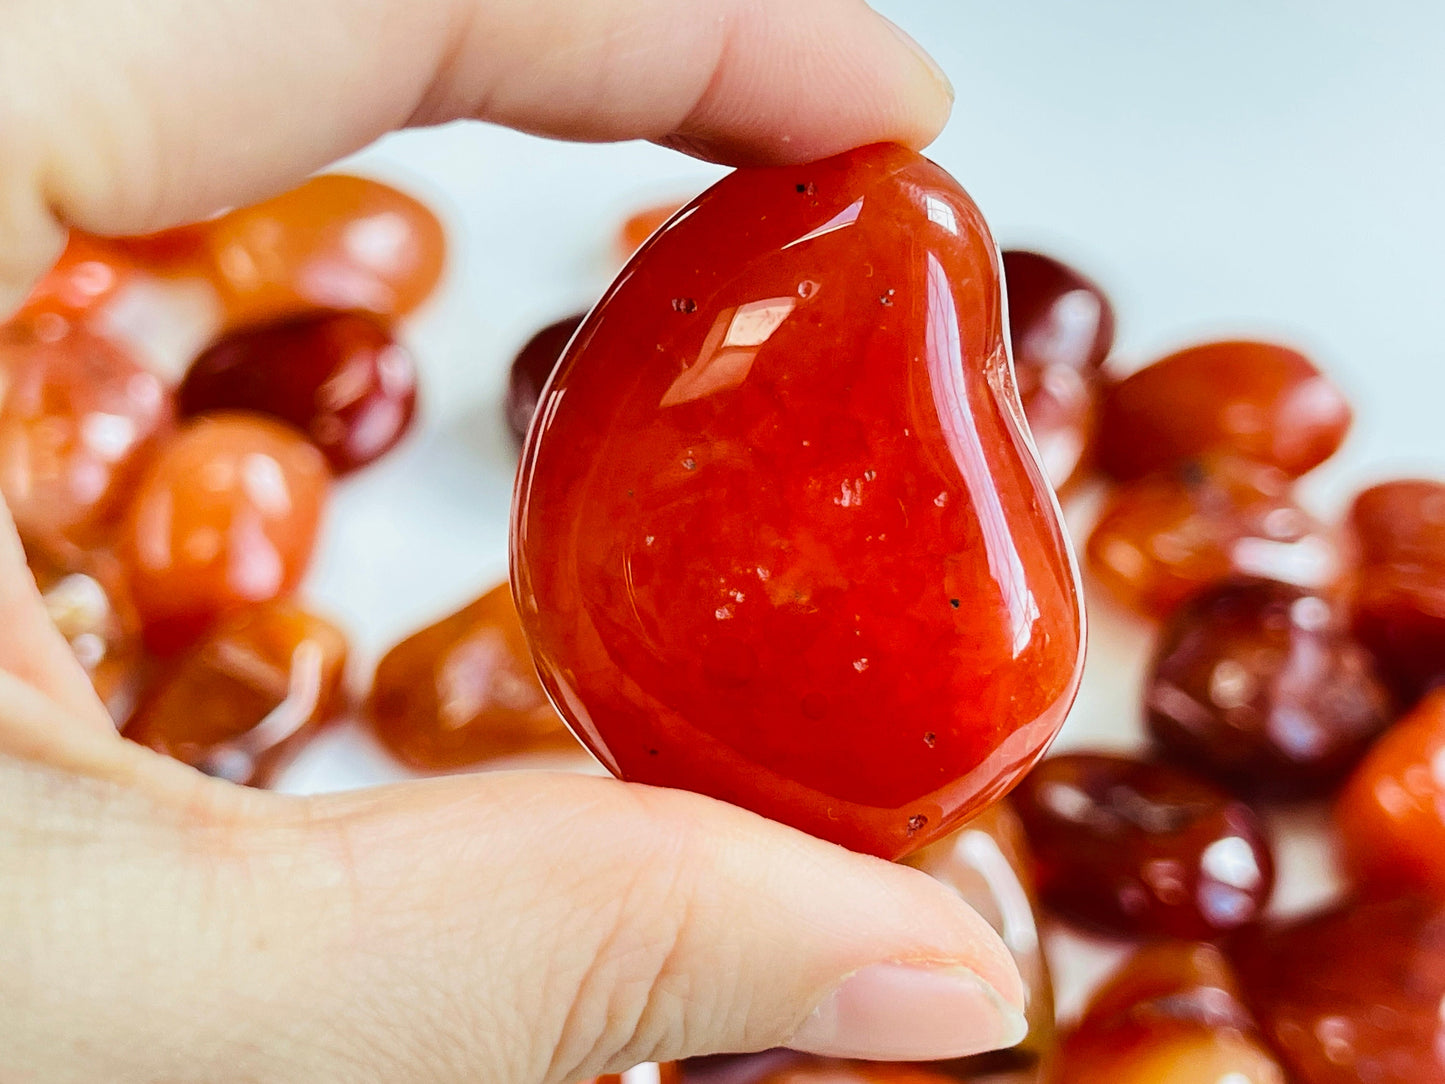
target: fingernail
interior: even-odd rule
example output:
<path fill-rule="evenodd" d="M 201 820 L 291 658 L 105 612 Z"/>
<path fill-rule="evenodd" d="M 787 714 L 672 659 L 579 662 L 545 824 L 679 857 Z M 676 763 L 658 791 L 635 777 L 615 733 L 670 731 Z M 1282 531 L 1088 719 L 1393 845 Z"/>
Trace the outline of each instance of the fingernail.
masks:
<path fill-rule="evenodd" d="M 1023 1040 L 1029 1027 L 1023 1013 L 972 971 L 962 968 L 936 968 L 887 963 L 868 966 L 848 977 L 810 1015 L 788 1045 L 793 1049 L 826 1056 L 875 1060 L 933 1060 L 958 1057 L 1012 1046 Z"/>
<path fill-rule="evenodd" d="M 933 56 L 910 35 L 886 16 L 879 16 L 904 44 L 915 54 L 945 91 L 951 104 L 956 98 L 956 93 L 951 81 Z"/>

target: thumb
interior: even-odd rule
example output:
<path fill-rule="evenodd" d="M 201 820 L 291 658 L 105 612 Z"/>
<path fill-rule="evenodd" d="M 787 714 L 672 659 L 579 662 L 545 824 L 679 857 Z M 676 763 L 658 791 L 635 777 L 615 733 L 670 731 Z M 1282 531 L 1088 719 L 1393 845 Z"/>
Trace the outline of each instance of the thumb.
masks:
<path fill-rule="evenodd" d="M 272 867 L 245 934 L 269 959 L 252 961 L 271 987 L 256 1004 L 304 991 L 284 1008 L 292 1041 L 267 1079 L 438 1082 L 484 1079 L 561 1084 L 648 1061 L 785 1046 L 836 1056 L 903 1060 L 955 1057 L 1013 1044 L 1024 1036 L 1022 983 L 999 937 L 952 893 L 915 870 L 856 855 L 707 798 L 586 777 L 519 773 L 439 782 L 308 802 L 304 819 L 270 826 Z"/>

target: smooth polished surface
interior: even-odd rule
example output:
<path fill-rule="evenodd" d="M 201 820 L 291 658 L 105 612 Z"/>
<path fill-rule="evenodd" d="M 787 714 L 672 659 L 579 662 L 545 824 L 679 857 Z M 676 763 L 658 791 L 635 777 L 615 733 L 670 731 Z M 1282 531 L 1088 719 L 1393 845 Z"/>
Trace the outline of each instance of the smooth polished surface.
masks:
<path fill-rule="evenodd" d="M 1387 733 L 1370 751 L 1342 794 L 1337 808 L 1336 825 L 1343 839 L 1347 862 L 1364 889 L 1371 892 L 1424 889 L 1445 897 L 1445 689 L 1429 695 Z"/>
<path fill-rule="evenodd" d="M 997 256 L 977 209 L 947 173 L 909 150 L 880 145 L 807 166 L 735 173 L 698 199 L 642 250 L 579 331 L 543 403 L 521 464 L 513 527 L 513 584 L 544 683 L 570 723 L 610 770 L 626 779 L 703 791 L 858 850 L 895 858 L 936 838 L 1009 789 L 1058 732 L 1080 679 L 1082 618 L 1076 576 L 1048 486 L 1025 438 L 1004 340 Z"/>
<path fill-rule="evenodd" d="M 1381 682 L 1372 655 L 1350 635 L 1339 606 L 1326 596 L 1272 580 L 1241 580 L 1211 587 L 1182 607 L 1164 626 L 1156 645 L 1144 691 L 1145 718 L 1152 737 L 1181 764 L 1214 777 L 1231 790 L 1249 797 L 1284 799 L 1324 796 L 1337 786 L 1396 715 L 1391 695 Z"/>
<path fill-rule="evenodd" d="M 344 703 L 343 679 L 348 651 L 346 635 L 331 622 L 284 600 L 254 607 L 223 621 L 190 651 L 169 665 L 146 691 L 124 731 L 124 736 L 214 775 L 240 784 L 261 785 L 325 722 L 335 716 Z"/>
<path fill-rule="evenodd" d="M 1285 1074 L 1268 1050 L 1240 999 L 1238 984 L 1221 952 L 1208 945 L 1185 942 L 1163 942 L 1140 949 L 1097 991 L 1076 1028 L 1066 1038 L 1053 1084 L 1248 1084 L 1285 1084 Z"/>
<path fill-rule="evenodd" d="M 138 476 L 173 427 L 174 411 L 170 388 L 117 345 L 86 330 L 65 328 L 55 340 L 19 331 L 0 336 L 0 490 L 26 543 L 52 552 L 91 547 L 107 543 Z"/>
<path fill-rule="evenodd" d="M 544 388 L 558 364 L 567 345 L 585 317 L 583 312 L 551 323 L 537 332 L 524 344 L 511 363 L 504 409 L 508 426 L 518 442 L 524 441 Z"/>
<path fill-rule="evenodd" d="M 105 240 L 73 230 L 57 263 L 34 288 L 16 317 L 16 322 L 45 328 L 54 327 L 57 319 L 69 323 L 84 321 L 133 279 L 136 269 L 121 248 Z"/>
<path fill-rule="evenodd" d="M 413 634 L 388 652 L 378 666 L 366 712 L 373 732 L 392 754 L 411 767 L 426 771 L 461 770 L 514 754 L 574 749 L 577 743 L 549 702 L 538 680 L 508 586 L 504 583 L 466 605 L 459 611 Z"/>
<path fill-rule="evenodd" d="M 1096 581 L 1124 606 L 1142 615 L 1162 618 L 1195 593 L 1213 583 L 1239 575 L 1265 577 L 1316 589 L 1330 586 L 1341 573 L 1341 560 L 1332 533 L 1296 503 L 1289 478 L 1274 468 L 1226 455 L 1213 454 L 1115 487 L 1085 544 L 1090 569 Z"/>
<path fill-rule="evenodd" d="M 1048 759 L 1022 782 L 1014 802 L 1032 845 L 1041 900 L 1054 911 L 1092 928 L 1120 935 L 1211 939 L 1259 920 L 1274 887 L 1274 863 L 1262 825 L 1250 808 L 1205 780 L 1169 766 L 1104 754 L 1069 754 Z"/>
<path fill-rule="evenodd" d="M 147 646 L 169 653 L 195 640 L 215 619 L 229 611 L 287 595 L 296 587 L 310 561 L 331 478 L 321 453 L 293 428 L 255 415 L 227 414 L 198 419 L 185 426 L 150 464 L 135 492 L 121 534 L 120 553 L 127 567 L 134 602 L 146 627 Z"/>
<path fill-rule="evenodd" d="M 1344 440 L 1352 421 L 1352 410 L 1341 392 L 1308 357 L 1289 347 L 1255 341 L 1220 341 L 1187 348 L 1159 360 L 1116 383 L 1104 397 L 1100 428 L 1099 465 L 1117 479 L 1127 480 L 1170 468 L 1210 451 L 1225 451 L 1270 465 L 1296 477 L 1330 458 Z"/>
<path fill-rule="evenodd" d="M 1246 934 L 1230 950 L 1248 1003 L 1296 1084 L 1434 1084 L 1445 1079 L 1445 921 L 1445 906 L 1436 900 L 1402 898 L 1378 903 L 1363 903 Z"/>
<path fill-rule="evenodd" d="M 207 349 L 192 364 L 176 392 L 178 410 L 186 417 L 229 410 L 244 410 L 268 415 L 290 423 L 312 439 L 338 475 L 363 467 L 387 452 L 403 438 L 414 420 L 417 396 L 416 366 L 410 354 L 397 343 L 391 331 L 373 317 L 359 313 L 322 312 L 234 331 Z"/>
<path fill-rule="evenodd" d="M 1401 479 L 1372 486 L 1357 497 L 1347 516 L 1347 531 L 1359 557 L 1350 581 L 1354 631 L 1378 656 L 1382 669 L 1404 702 L 1412 702 L 1429 689 L 1445 682 L 1445 482 L 1421 479 Z"/>

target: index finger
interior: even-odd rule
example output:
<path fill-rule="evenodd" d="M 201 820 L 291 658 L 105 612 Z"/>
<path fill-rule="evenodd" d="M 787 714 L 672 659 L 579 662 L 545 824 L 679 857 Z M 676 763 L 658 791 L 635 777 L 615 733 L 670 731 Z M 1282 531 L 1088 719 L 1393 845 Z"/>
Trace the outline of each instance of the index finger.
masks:
<path fill-rule="evenodd" d="M 938 133 L 952 102 L 946 79 L 913 42 L 860 0 L 293 0 L 138 0 L 124 5 L 109 0 L 13 0 L 0 44 L 0 215 L 0 307 L 59 250 L 62 225 L 106 234 L 142 233 L 274 193 L 393 128 L 474 117 L 541 134 L 577 140 L 651 139 L 727 163 L 806 160 L 882 139 L 923 146 Z"/>

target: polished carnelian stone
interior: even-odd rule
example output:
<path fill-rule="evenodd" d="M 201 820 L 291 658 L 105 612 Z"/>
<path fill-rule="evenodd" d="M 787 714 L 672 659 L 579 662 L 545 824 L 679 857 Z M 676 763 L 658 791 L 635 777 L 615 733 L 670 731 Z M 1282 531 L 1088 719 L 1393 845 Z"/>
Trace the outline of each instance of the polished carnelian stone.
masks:
<path fill-rule="evenodd" d="M 536 333 L 520 350 L 511 364 L 505 407 L 507 424 L 518 442 L 523 442 L 546 383 L 556 368 L 566 347 L 586 315 L 579 313 L 554 322 Z"/>
<path fill-rule="evenodd" d="M 622 260 L 629 258 L 659 229 L 678 211 L 685 205 L 685 201 L 669 201 L 640 209 L 625 220 L 618 233 L 616 244 L 617 256 Z"/>
<path fill-rule="evenodd" d="M 344 700 L 343 682 L 347 651 L 346 637 L 335 625 L 284 600 L 261 605 L 228 617 L 162 673 L 145 694 L 124 731 L 126 737 L 231 782 L 260 786 L 324 723 L 337 714 Z"/>
<path fill-rule="evenodd" d="M 24 323 L 56 317 L 72 321 L 90 314 L 115 295 L 133 276 L 135 268 L 122 251 L 105 241 L 73 230 L 58 261 L 34 288 L 17 315 L 17 321 Z"/>
<path fill-rule="evenodd" d="M 1262 1040 L 1240 998 L 1237 983 L 1225 958 L 1212 946 L 1183 942 L 1165 942 L 1140 949 L 1097 991 L 1076 1028 L 1065 1038 L 1054 1079 L 1055 1084 L 1270 1084 L 1285 1084 L 1285 1074 Z"/>
<path fill-rule="evenodd" d="M 416 371 L 411 355 L 396 342 L 388 328 L 369 315 L 359 313 L 321 312 L 231 332 L 200 355 L 192 364 L 177 391 L 177 405 L 183 417 L 229 410 L 244 410 L 269 415 L 292 424 L 310 437 L 337 473 L 346 473 L 374 461 L 402 439 L 415 417 Z"/>
<path fill-rule="evenodd" d="M 1322 588 L 1334 582 L 1340 572 L 1340 555 L 1331 533 L 1293 501 L 1289 477 L 1270 467 L 1228 456 L 1212 455 L 1117 487 L 1105 507 L 1086 545 L 1093 576 L 1123 605 L 1146 616 L 1166 616 L 1191 595 L 1216 582 L 1242 575 L 1274 579 L 1309 588 Z"/>
<path fill-rule="evenodd" d="M 386 654 L 378 666 L 367 712 L 375 734 L 392 753 L 412 767 L 435 771 L 467 768 L 513 754 L 574 748 L 577 743 L 549 702 L 538 680 L 508 586 L 504 583 L 446 618 L 412 635 Z"/>
<path fill-rule="evenodd" d="M 1126 480 L 1170 468 L 1211 450 L 1227 451 L 1271 465 L 1291 476 L 1301 475 L 1331 456 L 1343 441 L 1352 420 L 1351 409 L 1341 393 L 1303 353 L 1281 346 L 1248 340 L 1208 343 L 1171 354 L 1114 384 L 1103 402 L 1098 461 L 1115 478 Z"/>
<path fill-rule="evenodd" d="M 1047 759 L 1020 784 L 1015 803 L 1035 855 L 1040 896 L 1048 907 L 1086 926 L 1117 934 L 1208 940 L 1258 921 L 1274 887 L 1274 864 L 1260 821 L 1250 808 L 1208 782 L 1179 769 L 1120 756 L 1100 754 L 1071 754 Z"/>
<path fill-rule="evenodd" d="M 0 339 L 0 488 L 23 538 L 42 549 L 96 546 L 106 541 L 139 474 L 173 424 L 173 408 L 170 388 L 111 341 L 75 327 L 53 340 L 21 333 Z"/>
<path fill-rule="evenodd" d="M 1001 255 L 1007 286 L 1011 346 L 1016 367 L 1044 370 L 1058 366 L 1085 372 L 1098 369 L 1106 359 L 1114 341 L 1115 319 L 1111 304 L 1100 286 L 1077 270 L 1052 257 L 1024 250 L 1007 250 Z"/>
<path fill-rule="evenodd" d="M 1349 512 L 1347 528 L 1357 554 L 1357 565 L 1351 580 L 1353 624 L 1356 635 L 1375 652 L 1384 673 L 1402 699 L 1410 703 L 1433 686 L 1445 683 L 1445 483 L 1433 480 L 1407 479 L 1382 483 L 1359 494 Z"/>
<path fill-rule="evenodd" d="M 1239 580 L 1210 587 L 1181 608 L 1164 627 L 1144 687 L 1145 720 L 1153 737 L 1178 762 L 1210 775 L 1244 796 L 1285 799 L 1324 796 L 1338 785 L 1394 717 L 1393 699 L 1378 677 L 1372 656 L 1350 635 L 1335 603 L 1315 592 L 1268 580 Z"/>
<path fill-rule="evenodd" d="M 1077 580 L 1049 486 L 1032 454 L 1008 369 L 996 252 L 977 208 L 945 171 L 906 148 L 880 144 L 809 165 L 737 171 L 707 192 L 645 246 L 578 332 L 543 402 L 522 460 L 513 526 L 513 585 L 543 680 L 578 735 L 623 779 L 701 791 L 861 851 L 896 858 L 943 835 L 1010 788 L 1056 734 L 1077 690 L 1083 648 Z"/>
<path fill-rule="evenodd" d="M 1114 317 L 1110 303 L 1098 285 L 1061 261 L 1034 252 L 1011 249 L 1001 255 L 1007 287 L 1011 347 L 1019 393 L 1041 461 L 1057 489 L 1063 490 L 1079 473 L 1090 452 L 1096 430 L 1099 389 L 1102 379 L 1099 369 L 1113 345 Z"/>
<path fill-rule="evenodd" d="M 1044 955 L 1033 881 L 1033 860 L 1021 821 L 1007 801 L 988 807 L 954 833 L 907 857 L 906 862 L 951 888 L 991 925 L 1007 946 L 1023 978 L 1028 1035 L 1012 1048 L 948 1062 L 948 1069 L 952 1075 L 1023 1070 L 1049 1062 L 1056 1043 L 1053 989 L 1047 960 Z"/>
<path fill-rule="evenodd" d="M 411 312 L 430 296 L 445 270 L 446 232 L 434 213 L 416 199 L 376 180 L 339 174 L 314 177 L 296 189 L 254 205 L 233 210 L 213 219 L 125 242 L 136 259 L 149 260 L 159 273 L 197 273 L 211 280 L 232 326 L 269 321 L 317 309 L 362 310 L 393 319 Z"/>
<path fill-rule="evenodd" d="M 1346 904 L 1334 910 L 1280 926 L 1249 932 L 1230 948 L 1247 1002 L 1296 1084 L 1434 1084 L 1445 1079 L 1445 908 L 1437 899 L 1403 898 Z"/>
<path fill-rule="evenodd" d="M 184 427 L 149 465 L 134 495 L 121 534 L 121 548 L 135 604 L 146 627 L 147 644 L 165 653 L 191 642 L 222 614 L 286 595 L 295 588 L 309 563 L 331 479 L 321 453 L 296 430 L 256 415 L 230 414 L 197 419 Z"/>
<path fill-rule="evenodd" d="M 1336 820 L 1349 866 L 1360 880 L 1373 888 L 1425 887 L 1445 898 L 1445 689 L 1428 695 L 1411 713 L 1390 729 L 1365 758 L 1340 797 Z"/>

